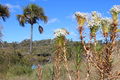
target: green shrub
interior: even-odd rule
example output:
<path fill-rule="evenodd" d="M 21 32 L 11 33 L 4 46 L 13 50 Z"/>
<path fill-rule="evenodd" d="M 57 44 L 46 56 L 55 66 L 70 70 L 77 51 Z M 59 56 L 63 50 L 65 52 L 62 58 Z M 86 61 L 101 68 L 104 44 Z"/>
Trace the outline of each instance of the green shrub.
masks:
<path fill-rule="evenodd" d="M 20 65 L 15 65 L 10 67 L 8 72 L 12 74 L 17 76 L 24 75 L 28 74 L 29 76 L 32 72 L 32 70 L 30 66 Z"/>

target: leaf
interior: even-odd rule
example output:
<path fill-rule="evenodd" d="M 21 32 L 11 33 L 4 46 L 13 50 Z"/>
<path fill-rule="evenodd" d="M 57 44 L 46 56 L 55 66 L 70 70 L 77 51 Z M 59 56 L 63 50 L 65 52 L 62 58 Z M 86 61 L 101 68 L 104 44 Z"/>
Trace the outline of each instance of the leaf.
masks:
<path fill-rule="evenodd" d="M 43 27 L 39 25 L 38 29 L 41 35 L 43 32 Z"/>
<path fill-rule="evenodd" d="M 18 20 L 20 25 L 24 26 L 25 22 L 26 24 L 26 19 L 24 15 L 17 15 L 17 20 Z"/>
<path fill-rule="evenodd" d="M 25 14 L 28 20 L 26 21 L 31 24 L 34 24 L 38 21 L 36 20 L 40 20 L 46 22 L 47 22 L 47 16 L 45 16 L 43 8 L 35 4 L 31 4 L 27 6 L 26 6 L 23 11 L 24 11 L 24 16 Z"/>
<path fill-rule="evenodd" d="M 0 4 L 0 18 L 2 18 L 4 22 L 6 19 L 7 18 L 11 15 L 10 14 L 8 7 Z"/>

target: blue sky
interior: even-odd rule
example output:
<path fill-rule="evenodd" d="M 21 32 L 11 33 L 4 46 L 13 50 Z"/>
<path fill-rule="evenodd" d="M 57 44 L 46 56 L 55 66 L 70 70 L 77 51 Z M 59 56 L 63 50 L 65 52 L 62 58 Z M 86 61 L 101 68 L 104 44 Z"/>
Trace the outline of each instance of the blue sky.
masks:
<path fill-rule="evenodd" d="M 110 16 L 109 9 L 114 5 L 119 5 L 120 3 L 120 1 L 118 0 L 1 0 L 0 3 L 1 4 L 7 5 L 9 7 L 11 14 L 10 18 L 9 19 L 8 18 L 6 22 L 0 21 L 0 23 L 3 27 L 3 29 L 2 31 L 4 36 L 2 37 L 3 41 L 6 41 L 11 42 L 15 41 L 19 42 L 25 39 L 29 39 L 30 37 L 30 25 L 28 24 L 24 26 L 26 27 L 21 27 L 18 22 L 16 18 L 17 13 L 18 14 L 22 14 L 22 8 L 27 5 L 31 3 L 34 3 L 44 8 L 44 12 L 45 12 L 49 19 L 48 23 L 46 24 L 40 21 L 39 22 L 44 28 L 44 32 L 43 34 L 39 34 L 38 30 L 38 26 L 36 25 L 34 25 L 34 31 L 33 40 L 51 39 L 55 38 L 54 37 L 53 33 L 55 29 L 62 28 L 66 28 L 71 34 L 67 37 L 70 39 L 75 40 L 79 40 L 79 35 L 77 31 L 77 25 L 76 21 L 73 17 L 73 14 L 77 11 L 90 13 L 92 11 L 97 11 L 103 14 L 101 15 L 104 16 L 108 17 Z M 100 37 L 99 38 L 100 40 Z"/>

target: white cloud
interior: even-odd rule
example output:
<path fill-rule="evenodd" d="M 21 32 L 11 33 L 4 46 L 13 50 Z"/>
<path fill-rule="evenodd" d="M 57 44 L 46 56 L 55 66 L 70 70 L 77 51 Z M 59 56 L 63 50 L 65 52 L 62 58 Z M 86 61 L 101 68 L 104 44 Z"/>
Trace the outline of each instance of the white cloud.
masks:
<path fill-rule="evenodd" d="M 50 19 L 47 24 L 51 24 L 57 22 L 58 22 L 60 21 L 56 18 L 52 18 L 54 19 Z"/>
<path fill-rule="evenodd" d="M 71 15 L 66 16 L 66 18 L 72 20 L 74 23 L 75 19 L 76 19 L 74 14 L 69 14 Z"/>
<path fill-rule="evenodd" d="M 20 5 L 14 5 L 7 3 L 8 4 L 4 4 L 13 12 L 15 12 L 15 9 L 20 9 L 21 8 Z"/>

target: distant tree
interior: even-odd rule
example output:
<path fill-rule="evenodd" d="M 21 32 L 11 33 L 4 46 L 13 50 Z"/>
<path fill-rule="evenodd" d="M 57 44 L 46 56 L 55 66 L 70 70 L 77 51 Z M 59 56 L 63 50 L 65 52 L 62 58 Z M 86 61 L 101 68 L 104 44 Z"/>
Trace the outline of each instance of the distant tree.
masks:
<path fill-rule="evenodd" d="M 41 34 L 43 31 L 43 29 L 38 23 L 39 20 L 46 22 L 47 22 L 47 15 L 46 17 L 43 10 L 44 9 L 35 4 L 31 4 L 27 6 L 23 9 L 23 14 L 19 15 L 17 15 L 17 18 L 21 26 L 24 26 L 26 24 L 30 24 L 31 26 L 31 32 L 30 36 L 31 34 L 30 43 L 30 53 L 32 53 L 32 46 L 33 32 L 33 26 L 34 24 L 38 24 L 39 26 L 39 30 Z"/>

